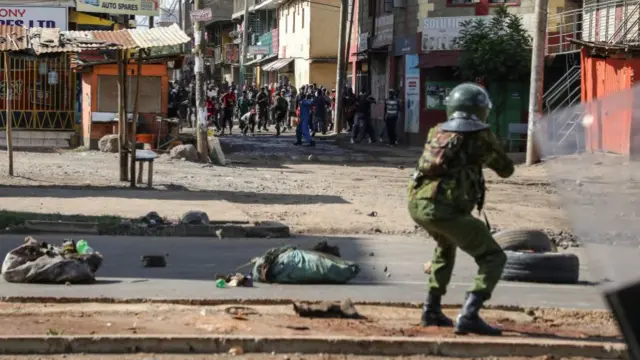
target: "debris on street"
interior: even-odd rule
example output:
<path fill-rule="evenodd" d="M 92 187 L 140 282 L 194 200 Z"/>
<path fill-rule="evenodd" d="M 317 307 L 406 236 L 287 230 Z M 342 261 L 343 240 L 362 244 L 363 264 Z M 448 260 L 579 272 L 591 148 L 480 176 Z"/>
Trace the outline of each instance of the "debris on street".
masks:
<path fill-rule="evenodd" d="M 26 237 L 23 244 L 7 254 L 2 265 L 2 275 L 7 282 L 18 283 L 72 284 L 95 283 L 95 274 L 100 267 L 103 259 L 102 255 L 91 248 L 86 241 L 80 240 L 77 245 L 74 240 L 66 239 L 60 247 L 44 242 L 40 242 L 32 237 Z"/>
<path fill-rule="evenodd" d="M 244 275 L 240 273 L 225 275 L 217 274 L 215 275 L 216 284 L 225 285 L 217 287 L 253 287 L 253 279 L 252 274 Z"/>
<path fill-rule="evenodd" d="M 360 268 L 357 264 L 343 259 L 339 256 L 339 248 L 335 246 L 329 246 L 325 241 L 314 246 L 313 250 L 304 250 L 291 246 L 285 246 L 271 249 L 262 256 L 253 260 L 253 278 L 261 282 L 287 284 L 345 284 L 359 274 Z"/>
<path fill-rule="evenodd" d="M 141 261 L 143 265 L 143 267 L 149 268 L 150 267 L 166 267 L 167 263 L 166 258 L 169 254 L 166 254 L 162 255 L 144 255 L 141 257 Z"/>
<path fill-rule="evenodd" d="M 295 302 L 293 304 L 294 311 L 301 317 L 318 318 L 337 318 L 360 319 L 366 318 L 358 313 L 353 302 L 349 299 L 339 302 L 323 302 L 319 303 Z"/>

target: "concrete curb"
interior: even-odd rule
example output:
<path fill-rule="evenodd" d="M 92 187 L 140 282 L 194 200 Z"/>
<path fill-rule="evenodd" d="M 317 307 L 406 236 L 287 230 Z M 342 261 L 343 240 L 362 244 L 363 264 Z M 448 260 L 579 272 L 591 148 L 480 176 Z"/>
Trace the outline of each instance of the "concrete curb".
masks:
<path fill-rule="evenodd" d="M 227 353 L 233 347 L 241 347 L 245 353 L 263 353 L 342 354 L 392 356 L 431 355 L 474 358 L 479 357 L 503 357 L 507 356 L 536 357 L 551 355 L 555 357 L 580 357 L 606 359 L 623 359 L 628 358 L 625 344 L 581 341 L 521 338 L 443 338 L 373 337 L 362 338 L 354 337 L 263 337 L 240 336 L 115 336 L 20 336 L 0 337 L 0 353 L 7 354 L 116 353 L 120 354 L 137 352 L 152 353 Z"/>
<path fill-rule="evenodd" d="M 247 222 L 241 224 L 237 223 L 220 221 L 207 225 L 198 225 L 178 224 L 154 230 L 148 228 L 126 231 L 116 234 L 107 233 L 100 234 L 96 223 L 83 222 L 51 221 L 29 220 L 24 223 L 26 224 L 1 232 L 5 234 L 29 234 L 58 233 L 84 235 L 100 235 L 158 236 L 181 237 L 206 237 L 229 238 L 282 238 L 291 236 L 290 227 L 277 222 L 269 221 L 251 223 Z"/>

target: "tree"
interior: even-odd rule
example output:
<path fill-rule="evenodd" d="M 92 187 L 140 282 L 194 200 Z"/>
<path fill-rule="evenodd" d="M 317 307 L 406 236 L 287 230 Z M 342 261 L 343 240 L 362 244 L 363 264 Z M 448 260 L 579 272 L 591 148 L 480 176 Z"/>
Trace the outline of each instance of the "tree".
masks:
<path fill-rule="evenodd" d="M 458 37 L 454 40 L 454 44 L 461 52 L 459 68 L 459 74 L 464 80 L 471 81 L 481 79 L 488 84 L 502 83 L 510 81 L 528 81 L 530 73 L 532 39 L 518 15 L 509 13 L 506 6 L 500 6 L 496 10 L 490 21 L 480 18 L 463 22 Z M 507 93 L 493 93 L 494 110 L 498 119 L 506 103 Z"/>

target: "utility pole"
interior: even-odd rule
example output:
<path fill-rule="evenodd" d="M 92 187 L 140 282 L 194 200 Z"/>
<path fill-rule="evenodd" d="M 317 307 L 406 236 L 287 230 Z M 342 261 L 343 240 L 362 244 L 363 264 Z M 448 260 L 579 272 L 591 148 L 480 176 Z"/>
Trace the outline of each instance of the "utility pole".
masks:
<path fill-rule="evenodd" d="M 178 2 L 178 20 L 180 29 L 184 30 L 183 10 L 183 0 L 177 0 Z M 184 53 L 185 49 L 185 45 L 183 44 L 181 45 L 180 46 L 181 52 Z"/>
<path fill-rule="evenodd" d="M 244 88 L 245 74 L 245 64 L 247 53 L 247 48 L 249 24 L 249 0 L 245 0 L 244 5 L 244 9 L 242 41 L 242 46 L 240 58 L 239 84 L 242 90 Z"/>
<path fill-rule="evenodd" d="M 346 51 L 345 47 L 346 43 L 347 22 L 348 14 L 348 0 L 341 0 L 339 36 L 337 67 L 336 92 L 336 117 L 334 129 L 335 133 L 339 134 L 342 130 L 344 106 L 343 97 L 343 91 L 346 68 Z"/>
<path fill-rule="evenodd" d="M 352 0 L 351 3 L 350 7 L 351 11 L 349 17 L 348 29 L 346 51 L 345 70 L 345 74 L 349 66 L 349 61 L 351 48 L 352 36 L 352 32 L 354 24 L 355 2 L 355 0 Z"/>
<path fill-rule="evenodd" d="M 196 110 L 197 122 L 196 130 L 197 138 L 197 149 L 200 161 L 207 162 L 208 158 L 207 129 L 206 111 L 204 107 L 204 69 L 203 46 L 203 35 L 200 21 L 196 21 L 192 18 L 194 32 L 195 48 L 195 80 L 196 102 L 197 112 Z M 201 0 L 194 0 L 193 9 L 191 10 L 201 10 Z"/>
<path fill-rule="evenodd" d="M 536 31 L 533 38 L 533 44 L 531 66 L 530 89 L 528 119 L 528 126 L 526 156 L 526 165 L 532 165 L 540 161 L 535 140 L 535 129 L 538 121 L 542 114 L 543 108 L 542 109 L 544 86 L 544 63 L 546 42 L 547 18 L 548 0 L 535 0 L 535 21 Z"/>

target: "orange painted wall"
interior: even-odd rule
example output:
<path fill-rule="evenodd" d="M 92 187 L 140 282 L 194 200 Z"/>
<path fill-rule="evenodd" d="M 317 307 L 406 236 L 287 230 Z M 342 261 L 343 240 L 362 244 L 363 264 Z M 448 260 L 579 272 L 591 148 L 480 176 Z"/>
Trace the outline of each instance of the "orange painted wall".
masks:
<path fill-rule="evenodd" d="M 589 56 L 584 48 L 581 55 L 582 75 L 582 100 L 586 107 L 588 113 L 594 117 L 594 123 L 586 129 L 586 146 L 588 151 L 605 151 L 625 155 L 640 154 L 640 145 L 632 146 L 631 139 L 640 137 L 640 130 L 635 125 L 632 129 L 632 122 L 637 124 L 633 116 L 634 99 L 630 91 L 626 91 L 634 85 L 634 74 L 640 74 L 640 59 L 598 58 Z"/>
<path fill-rule="evenodd" d="M 83 102 L 82 121 L 83 127 L 82 134 L 85 139 L 85 144 L 88 140 L 92 142 L 98 140 L 105 135 L 112 134 L 117 131 L 117 127 L 112 124 L 91 123 L 91 113 L 97 111 L 98 101 L 98 77 L 101 75 L 118 75 L 117 64 L 95 65 L 90 72 L 82 74 L 83 84 L 82 92 L 83 94 Z M 149 76 L 160 77 L 162 86 L 161 95 L 161 104 L 162 112 L 160 115 L 166 116 L 168 109 L 168 72 L 166 64 L 142 64 L 141 76 Z M 154 134 L 158 134 L 158 127 L 160 123 L 155 120 L 157 113 L 141 113 L 139 114 L 144 120 L 146 125 Z M 132 63 L 127 66 L 127 72 L 129 76 L 133 76 L 137 75 L 137 65 Z M 166 125 L 160 132 L 161 136 L 165 136 L 167 132 Z"/>

